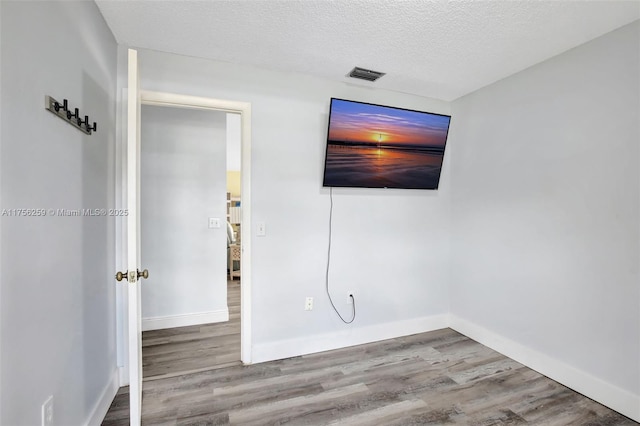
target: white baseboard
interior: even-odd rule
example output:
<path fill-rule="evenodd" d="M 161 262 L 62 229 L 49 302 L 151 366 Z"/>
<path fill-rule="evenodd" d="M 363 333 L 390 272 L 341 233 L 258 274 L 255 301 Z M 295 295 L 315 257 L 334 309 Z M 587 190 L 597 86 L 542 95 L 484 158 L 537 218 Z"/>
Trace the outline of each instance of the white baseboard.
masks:
<path fill-rule="evenodd" d="M 96 425 L 97 426 L 101 425 L 119 388 L 119 374 L 118 369 L 114 369 L 109 382 L 105 388 L 102 394 L 96 403 L 92 411 L 86 424 L 88 426 Z"/>
<path fill-rule="evenodd" d="M 436 330 L 448 327 L 448 315 L 443 314 L 427 317 L 423 317 L 415 319 L 375 325 L 358 328 L 351 328 L 333 333 L 315 335 L 260 344 L 252 344 L 252 362 L 257 363 L 331 350 L 403 336 Z"/>
<path fill-rule="evenodd" d="M 229 320 L 229 315 L 228 308 L 220 310 L 187 314 L 158 317 L 144 318 L 142 320 L 142 331 L 146 331 L 195 325 L 221 322 L 225 322 Z"/>
<path fill-rule="evenodd" d="M 640 396 L 615 386 L 574 367 L 509 339 L 454 315 L 450 315 L 449 323 L 451 328 L 480 343 L 568 387 L 636 421 L 640 421 Z"/>

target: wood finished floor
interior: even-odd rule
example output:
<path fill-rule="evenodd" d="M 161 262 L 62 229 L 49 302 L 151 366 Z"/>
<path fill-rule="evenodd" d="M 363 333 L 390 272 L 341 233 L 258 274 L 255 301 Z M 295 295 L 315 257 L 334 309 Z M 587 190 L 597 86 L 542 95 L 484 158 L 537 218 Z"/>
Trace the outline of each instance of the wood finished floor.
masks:
<path fill-rule="evenodd" d="M 436 331 L 327 352 L 248 366 L 238 365 L 181 376 L 143 382 L 143 424 L 150 425 L 387 425 L 591 425 L 638 425 L 631 420 L 450 329 Z M 102 425 L 128 425 L 128 392 L 123 387 L 116 396 Z"/>
<path fill-rule="evenodd" d="M 164 378 L 207 370 L 227 366 L 240 364 L 240 280 L 229 280 L 227 286 L 227 300 L 229 311 L 229 322 L 147 331 L 143 332 L 142 352 L 143 364 L 143 376 L 145 380 Z"/>

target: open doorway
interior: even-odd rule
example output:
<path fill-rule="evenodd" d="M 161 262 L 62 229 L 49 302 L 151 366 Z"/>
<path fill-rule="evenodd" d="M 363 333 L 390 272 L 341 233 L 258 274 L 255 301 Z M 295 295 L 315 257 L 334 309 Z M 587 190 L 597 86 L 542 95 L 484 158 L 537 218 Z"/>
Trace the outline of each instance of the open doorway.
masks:
<path fill-rule="evenodd" d="M 252 335 L 251 331 L 252 297 L 251 239 L 249 233 L 252 228 L 251 209 L 251 104 L 247 102 L 225 100 L 172 93 L 148 91 L 143 90 L 139 92 L 139 104 L 188 109 L 230 112 L 240 114 L 241 118 L 242 216 L 242 226 L 245 231 L 242 240 L 241 260 L 242 282 L 240 291 L 241 343 L 241 363 L 252 364 Z M 141 360 L 141 327 L 139 286 L 116 286 L 116 295 L 118 302 L 116 306 L 118 367 L 121 387 L 135 383 L 133 395 L 140 395 L 142 377 Z M 129 123 L 121 127 L 123 135 L 116 147 L 117 165 L 116 176 L 117 180 L 116 187 L 117 208 L 126 208 L 132 203 L 128 188 L 139 185 L 139 176 L 131 180 L 129 175 L 130 163 L 135 164 L 138 154 L 132 152 L 131 144 L 127 142 L 135 132 L 136 126 L 128 125 L 136 114 L 127 90 L 123 90 L 123 99 L 125 104 L 129 103 L 129 108 L 123 110 L 123 123 Z M 131 226 L 131 218 L 119 218 L 116 222 L 116 258 L 131 263 L 130 248 L 132 246 L 131 235 L 128 231 Z M 128 264 L 116 263 L 117 270 L 127 270 Z M 155 271 L 149 270 L 150 277 L 156 276 Z M 133 396 L 133 407 L 139 407 L 140 401 L 136 404 Z M 140 226 L 133 226 L 134 231 Z M 139 261 L 132 263 L 139 266 Z"/>
<path fill-rule="evenodd" d="M 229 255 L 241 242 L 240 156 L 239 120 L 231 123 L 239 128 L 230 129 L 238 135 L 232 141 L 228 141 L 227 113 L 223 111 L 190 109 L 143 105 L 141 119 L 141 207 L 142 261 L 153 273 L 142 288 L 142 353 L 143 375 L 145 380 L 176 376 L 241 363 L 241 308 L 240 261 L 233 262 Z M 238 190 L 232 198 L 230 190 L 237 183 Z M 232 172 L 229 158 L 233 159 Z"/>

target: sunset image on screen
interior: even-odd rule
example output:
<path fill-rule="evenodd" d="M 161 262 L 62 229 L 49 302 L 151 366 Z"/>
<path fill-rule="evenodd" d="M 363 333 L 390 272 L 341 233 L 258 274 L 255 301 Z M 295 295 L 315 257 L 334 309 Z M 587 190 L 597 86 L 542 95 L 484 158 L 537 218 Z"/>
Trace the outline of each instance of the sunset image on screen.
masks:
<path fill-rule="evenodd" d="M 437 189 L 450 120 L 448 116 L 368 104 L 336 99 L 332 99 L 325 166 L 324 186 L 344 186 Z"/>
<path fill-rule="evenodd" d="M 383 142 L 388 144 L 412 146 L 421 146 L 444 147 L 450 118 L 446 116 L 428 114 L 420 112 L 404 110 L 346 101 L 335 100 L 331 114 L 329 141 L 347 141 L 365 143 L 374 143 Z"/>

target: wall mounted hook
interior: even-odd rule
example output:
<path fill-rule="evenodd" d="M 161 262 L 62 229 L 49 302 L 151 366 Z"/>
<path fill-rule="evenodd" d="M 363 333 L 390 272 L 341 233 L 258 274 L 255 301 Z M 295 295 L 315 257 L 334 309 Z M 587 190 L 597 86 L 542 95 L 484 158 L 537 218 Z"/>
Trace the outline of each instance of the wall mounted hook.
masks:
<path fill-rule="evenodd" d="M 90 135 L 97 130 L 97 124 L 95 121 L 91 127 L 89 124 L 89 116 L 85 115 L 83 121 L 78 108 L 74 108 L 72 113 L 69 107 L 67 99 L 64 99 L 62 103 L 49 96 L 45 96 L 45 108 L 52 113 L 78 129 L 84 133 Z"/>
<path fill-rule="evenodd" d="M 60 108 L 61 106 L 63 110 L 63 111 L 67 111 L 68 109 L 68 103 L 67 99 L 64 99 L 63 102 L 62 106 L 59 102 L 55 101 L 54 106 L 55 111 L 58 112 Z"/>
<path fill-rule="evenodd" d="M 77 108 L 76 107 L 74 113 L 71 113 L 71 110 L 67 111 L 67 119 L 69 119 L 69 120 L 75 117 L 78 117 L 79 115 L 79 109 Z"/>
<path fill-rule="evenodd" d="M 89 118 L 86 114 L 85 116 L 84 125 L 86 129 L 86 130 L 95 132 L 97 129 L 97 125 L 95 121 L 93 124 L 93 126 L 89 125 Z"/>

